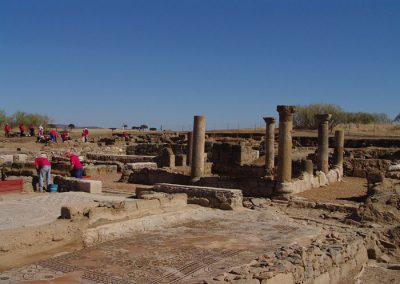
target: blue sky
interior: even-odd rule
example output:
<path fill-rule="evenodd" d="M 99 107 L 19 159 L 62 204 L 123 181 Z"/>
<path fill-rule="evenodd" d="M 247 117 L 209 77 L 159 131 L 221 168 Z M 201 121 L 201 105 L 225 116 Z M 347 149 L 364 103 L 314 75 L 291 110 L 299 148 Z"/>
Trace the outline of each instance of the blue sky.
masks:
<path fill-rule="evenodd" d="M 280 0 L 273 1 L 241 0 L 141 0 L 108 0 L 0 0 L 0 108 L 10 114 L 18 110 L 47 114 L 56 122 L 109 127 L 119 126 L 124 122 L 131 126 L 145 123 L 149 126 L 180 129 L 190 129 L 194 114 L 206 114 L 208 128 L 251 127 L 262 124 L 262 116 L 277 116 L 276 104 L 335 103 L 349 111 L 384 112 L 394 118 L 400 111 L 400 0 Z"/>

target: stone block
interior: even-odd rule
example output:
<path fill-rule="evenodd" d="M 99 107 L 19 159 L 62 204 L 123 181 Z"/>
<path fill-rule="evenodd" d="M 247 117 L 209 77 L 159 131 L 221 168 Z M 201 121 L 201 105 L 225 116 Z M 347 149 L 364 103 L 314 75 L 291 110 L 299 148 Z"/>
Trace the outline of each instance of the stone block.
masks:
<path fill-rule="evenodd" d="M 8 164 L 12 164 L 14 160 L 13 157 L 13 155 L 0 155 L 0 165 Z"/>
<path fill-rule="evenodd" d="M 54 179 L 54 183 L 59 185 L 59 191 L 81 191 L 89 193 L 101 193 L 102 191 L 102 182 L 98 180 L 91 180 L 79 179 L 71 177 L 66 177 L 56 176 Z"/>
<path fill-rule="evenodd" d="M 25 163 L 27 161 L 28 157 L 28 155 L 24 154 L 15 154 L 13 157 L 13 161 L 16 162 Z"/>
<path fill-rule="evenodd" d="M 151 168 L 156 169 L 157 167 L 157 163 L 153 162 L 138 162 L 134 163 L 126 163 L 125 165 L 126 169 L 131 170 L 135 170 L 147 168 Z"/>
<path fill-rule="evenodd" d="M 238 208 L 242 208 L 243 196 L 241 190 L 209 187 L 196 186 L 192 186 L 172 184 L 160 183 L 161 184 L 156 184 L 153 188 L 154 191 L 159 192 L 163 192 L 171 194 L 179 193 L 183 193 L 187 194 L 189 203 L 191 200 L 206 199 L 209 201 L 209 206 L 215 208 L 219 208 L 225 210 L 232 210 Z"/>
<path fill-rule="evenodd" d="M 117 172 L 117 166 L 115 165 L 89 165 L 84 168 L 84 174 L 87 176 L 95 176 L 112 174 L 116 174 Z"/>
<path fill-rule="evenodd" d="M 97 206 L 97 202 L 88 202 L 84 203 L 77 204 L 65 206 L 64 205 L 61 209 L 61 219 L 71 219 L 88 218 L 89 211 L 93 208 Z"/>
<path fill-rule="evenodd" d="M 156 157 L 154 156 L 131 155 L 118 155 L 108 154 L 92 153 L 88 153 L 86 156 L 87 159 L 95 160 L 100 161 L 115 161 L 125 163 L 148 162 L 153 162 Z"/>

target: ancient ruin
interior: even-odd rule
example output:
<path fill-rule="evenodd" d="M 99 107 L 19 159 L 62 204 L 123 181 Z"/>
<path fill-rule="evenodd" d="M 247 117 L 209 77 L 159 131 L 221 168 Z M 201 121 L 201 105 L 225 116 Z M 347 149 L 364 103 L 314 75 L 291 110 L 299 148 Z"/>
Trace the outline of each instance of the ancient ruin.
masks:
<path fill-rule="evenodd" d="M 194 116 L 192 132 L 150 132 L 132 131 L 129 136 L 120 136 L 114 132 L 93 136 L 88 144 L 82 142 L 78 134 L 66 143 L 40 144 L 31 137 L 1 137 L 0 146 L 1 181 L 0 190 L 0 283 L 127 283 L 248 283 L 252 284 L 297 283 L 377 283 L 370 279 L 379 279 L 380 283 L 394 283 L 399 281 L 400 241 L 400 138 L 361 137 L 341 129 L 329 130 L 330 114 L 317 114 L 318 128 L 306 131 L 293 129 L 294 106 L 278 105 L 279 126 L 273 117 L 264 117 L 265 128 L 249 131 L 206 131 L 206 116 Z M 52 162 L 52 183 L 57 185 L 57 192 L 38 193 L 38 176 L 32 160 L 40 154 L 46 154 Z M 85 167 L 83 179 L 71 178 L 69 160 L 63 153 L 68 150 L 76 153 Z"/>

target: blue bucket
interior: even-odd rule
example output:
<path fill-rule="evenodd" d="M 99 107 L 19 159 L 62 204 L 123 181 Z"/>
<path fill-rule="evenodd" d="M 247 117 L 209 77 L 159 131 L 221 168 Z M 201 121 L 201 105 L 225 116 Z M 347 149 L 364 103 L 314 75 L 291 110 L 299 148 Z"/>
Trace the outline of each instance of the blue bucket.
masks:
<path fill-rule="evenodd" d="M 48 191 L 52 193 L 57 192 L 58 192 L 58 184 L 50 184 L 49 187 Z"/>

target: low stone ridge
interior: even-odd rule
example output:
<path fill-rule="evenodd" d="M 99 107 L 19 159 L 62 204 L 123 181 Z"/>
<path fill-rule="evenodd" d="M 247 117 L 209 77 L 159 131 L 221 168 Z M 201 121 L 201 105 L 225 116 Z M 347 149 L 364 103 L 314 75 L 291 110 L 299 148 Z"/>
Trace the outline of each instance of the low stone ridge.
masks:
<path fill-rule="evenodd" d="M 124 163 L 146 162 L 150 162 L 154 161 L 155 157 L 156 156 L 151 156 L 131 155 L 117 155 L 107 154 L 93 153 L 89 153 L 86 155 L 87 159 L 88 159 L 100 161 L 116 161 Z"/>
<path fill-rule="evenodd" d="M 180 193 L 186 193 L 188 197 L 188 202 L 191 203 L 198 204 L 202 206 L 207 207 L 217 208 L 225 210 L 232 210 L 243 207 L 242 203 L 243 199 L 242 191 L 237 189 L 229 189 L 209 187 L 183 185 L 173 184 L 159 183 L 154 186 L 152 190 L 158 192 L 163 192 L 171 194 Z M 139 195 L 141 193 L 136 193 Z"/>
<path fill-rule="evenodd" d="M 95 176 L 112 174 L 116 174 L 118 169 L 117 165 L 89 165 L 84 168 L 84 174 L 87 176 Z"/>
<path fill-rule="evenodd" d="M 285 283 L 289 284 L 300 283 L 342 283 L 358 274 L 361 270 L 368 260 L 367 249 L 362 238 L 352 233 L 340 234 L 332 232 L 315 240 L 309 246 L 303 247 L 296 244 L 286 247 L 282 247 L 274 252 L 259 257 L 246 265 L 235 267 L 223 274 L 219 275 L 214 278 L 215 283 L 219 282 L 240 283 L 257 283 L 266 284 Z"/>
<path fill-rule="evenodd" d="M 79 179 L 71 177 L 67 177 L 58 176 L 54 177 L 54 183 L 58 185 L 58 190 L 61 191 L 81 191 L 89 193 L 101 193 L 102 191 L 102 182 L 98 180 L 93 180 Z"/>

